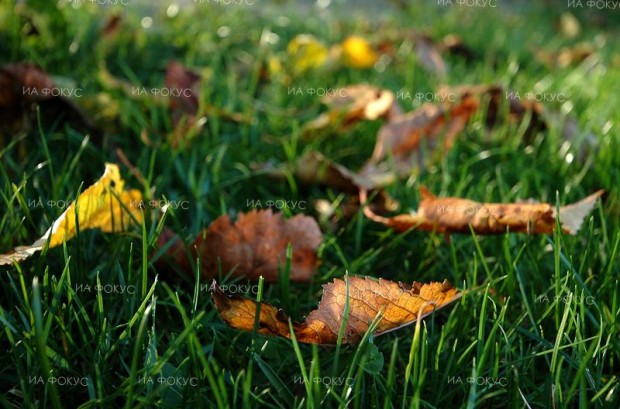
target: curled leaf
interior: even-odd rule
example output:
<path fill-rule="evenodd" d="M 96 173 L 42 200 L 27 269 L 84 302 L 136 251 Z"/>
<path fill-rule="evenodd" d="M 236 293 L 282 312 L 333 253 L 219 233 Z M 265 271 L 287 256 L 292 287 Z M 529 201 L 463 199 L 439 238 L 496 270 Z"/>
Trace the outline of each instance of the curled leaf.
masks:
<path fill-rule="evenodd" d="M 412 228 L 428 231 L 435 231 L 441 233 L 470 233 L 470 228 L 477 234 L 502 234 L 508 232 L 543 234 L 549 234 L 553 232 L 558 216 L 555 205 L 544 203 L 481 203 L 466 199 L 453 197 L 436 197 L 423 187 L 420 189 L 422 198 L 416 213 L 404 214 L 389 218 L 382 217 L 375 214 L 366 207 L 365 212 L 370 219 L 393 228 L 398 231 L 405 231 Z M 559 207 L 559 220 L 564 233 L 575 235 L 603 192 L 600 190 L 574 204 Z M 360 199 L 364 201 L 364 193 Z"/>
<path fill-rule="evenodd" d="M 368 277 L 348 277 L 344 280 L 338 279 L 323 286 L 323 295 L 318 308 L 310 313 L 303 323 L 294 323 L 293 328 L 297 341 L 305 343 L 332 345 L 337 343 L 339 332 L 345 318 L 345 307 L 348 303 L 349 311 L 342 337 L 342 344 L 355 344 L 360 341 L 375 318 L 380 317 L 375 335 L 380 335 L 409 325 L 459 298 L 461 294 L 447 281 L 424 284 L 415 282 L 411 285 L 380 279 L 378 281 Z M 223 320 L 231 327 L 247 331 L 253 331 L 256 315 L 257 305 L 255 301 L 235 296 L 227 296 L 214 284 L 213 298 L 215 305 Z M 289 318 L 284 312 L 269 304 L 261 303 L 258 331 L 260 334 L 291 338 L 288 322 Z"/>

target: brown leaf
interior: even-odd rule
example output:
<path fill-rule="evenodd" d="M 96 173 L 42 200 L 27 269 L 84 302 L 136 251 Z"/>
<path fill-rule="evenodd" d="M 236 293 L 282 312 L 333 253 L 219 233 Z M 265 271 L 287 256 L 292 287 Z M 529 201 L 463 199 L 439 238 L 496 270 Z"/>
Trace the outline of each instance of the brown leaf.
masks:
<path fill-rule="evenodd" d="M 289 243 L 292 247 L 292 255 L 290 277 L 291 281 L 309 281 L 314 275 L 319 264 L 317 249 L 323 238 L 316 221 L 311 217 L 300 215 L 284 220 L 281 213 L 274 213 L 270 210 L 253 210 L 246 214 L 240 213 L 236 222 L 232 223 L 228 215 L 219 216 L 209 227 L 207 232 L 199 235 L 190 247 L 192 260 L 187 260 L 187 253 L 180 242 L 172 246 L 168 253 L 180 266 L 188 271 L 194 260 L 200 256 L 202 278 L 206 280 L 217 277 L 220 271 L 225 275 L 232 271 L 232 277 L 246 277 L 251 280 L 258 280 L 261 275 L 268 282 L 278 281 L 278 268 L 284 268 L 286 261 L 286 251 Z M 160 241 L 161 248 L 164 241 Z"/>
<path fill-rule="evenodd" d="M 169 105 L 172 117 L 172 123 L 174 127 L 169 139 L 174 148 L 193 139 L 202 129 L 206 121 L 206 117 L 214 116 L 235 122 L 250 123 L 251 119 L 242 114 L 228 111 L 224 109 L 207 103 L 200 107 L 199 100 L 201 85 L 201 75 L 187 68 L 177 61 L 170 60 L 167 66 L 165 80 L 165 85 L 171 96 Z"/>
<path fill-rule="evenodd" d="M 318 308 L 310 313 L 303 323 L 294 323 L 293 328 L 297 341 L 305 343 L 332 345 L 336 344 L 343 319 L 345 306 L 348 301 L 349 313 L 347 317 L 342 339 L 342 344 L 355 344 L 360 341 L 375 318 L 380 314 L 381 318 L 375 332 L 376 336 L 407 326 L 458 299 L 461 295 L 448 281 L 424 284 L 415 282 L 411 285 L 381 279 L 377 281 L 368 277 L 348 277 L 348 298 L 346 281 L 339 279 L 323 286 L 323 295 Z M 217 309 L 225 322 L 233 328 L 253 332 L 256 315 L 256 302 L 246 298 L 225 296 L 214 282 L 212 295 Z M 261 303 L 260 316 L 257 330 L 261 334 L 291 338 L 287 315 L 282 311 L 267 303 Z"/>
<path fill-rule="evenodd" d="M 438 93 L 440 100 L 458 100 L 462 101 L 468 98 L 475 98 L 478 102 L 481 108 L 486 109 L 485 115 L 486 121 L 486 125 L 490 128 L 503 124 L 507 121 L 514 123 L 518 123 L 528 117 L 530 121 L 527 129 L 525 133 L 526 139 L 533 137 L 535 133 L 546 129 L 546 124 L 542 118 L 543 110 L 543 106 L 534 100 L 522 99 L 521 94 L 505 90 L 502 86 L 492 84 L 490 85 L 463 85 L 453 88 L 444 86 L 440 87 Z M 508 101 L 508 117 L 503 119 L 504 101 Z"/>
<path fill-rule="evenodd" d="M 461 57 L 467 62 L 469 63 L 473 62 L 479 58 L 478 54 L 474 50 L 464 43 L 461 38 L 453 34 L 449 34 L 442 38 L 442 39 L 438 46 L 439 51 L 443 54 L 449 54 Z"/>
<path fill-rule="evenodd" d="M 440 53 L 438 48 L 434 43 L 430 37 L 419 33 L 414 33 L 416 52 L 417 57 L 419 62 L 424 68 L 442 78 L 445 78 L 446 74 L 446 66 Z"/>
<path fill-rule="evenodd" d="M 114 36 L 120 32 L 122 18 L 120 14 L 113 14 L 108 18 L 102 31 L 102 35 L 105 40 L 108 40 L 109 38 Z"/>
<path fill-rule="evenodd" d="M 198 106 L 199 102 L 198 97 L 200 89 L 201 76 L 185 67 L 177 61 L 170 60 L 167 66 L 165 78 L 165 86 L 171 90 L 175 90 L 175 93 L 180 93 L 180 95 L 175 95 L 170 101 L 170 107 L 173 112 L 179 109 L 188 115 L 195 116 L 198 111 Z"/>
<path fill-rule="evenodd" d="M 424 104 L 414 112 L 396 117 L 382 127 L 379 131 L 374 151 L 371 158 L 360 172 L 361 177 L 371 178 L 375 175 L 385 173 L 384 168 L 377 165 L 390 155 L 393 159 L 398 175 L 406 175 L 410 173 L 411 169 L 424 163 L 420 147 L 423 143 L 431 150 L 436 147 L 439 139 L 443 140 L 443 150 L 449 150 L 457 136 L 462 132 L 471 116 L 479 107 L 477 100 L 471 97 L 466 97 L 461 101 L 449 108 L 445 108 L 431 104 Z"/>
<path fill-rule="evenodd" d="M 398 231 L 405 231 L 413 228 L 428 231 L 435 231 L 441 233 L 470 233 L 470 226 L 476 234 L 502 234 L 508 232 L 514 232 L 541 234 L 549 234 L 553 232 L 557 216 L 555 205 L 543 203 L 481 203 L 466 199 L 453 197 L 435 197 L 423 187 L 420 190 L 422 198 L 417 212 L 410 214 L 403 214 L 389 218 L 382 217 L 375 214 L 369 209 L 365 208 L 365 214 L 371 219 L 377 222 L 393 228 Z M 597 199 L 604 193 L 602 189 L 574 204 L 559 207 L 559 218 L 563 232 L 574 235 L 578 232 L 585 218 L 590 212 L 596 203 Z M 362 193 L 361 200 L 365 201 Z"/>
<path fill-rule="evenodd" d="M 373 155 L 359 173 L 362 179 L 392 181 L 398 176 L 403 177 L 409 175 L 413 169 L 424 167 L 433 155 L 445 154 L 464 130 L 473 114 L 481 109 L 485 110 L 486 125 L 491 128 L 506 122 L 515 123 L 529 119 L 524 135 L 526 142 L 539 132 L 546 129 L 547 125 L 543 117 L 543 107 L 535 101 L 521 101 L 519 94 L 504 91 L 500 85 L 464 85 L 455 88 L 441 87 L 437 93 L 437 99 L 444 102 L 440 104 L 426 103 L 416 110 L 410 113 L 393 117 L 379 130 Z M 391 156 L 392 161 L 385 160 Z M 507 110 L 507 117 L 503 114 Z"/>
<path fill-rule="evenodd" d="M 100 143 L 102 135 L 90 119 L 86 117 L 80 108 L 68 98 L 59 95 L 61 91 L 50 77 L 42 68 L 30 63 L 17 63 L 0 66 L 0 139 L 4 135 L 12 136 L 19 131 L 32 129 L 36 127 L 36 114 L 35 105 L 39 105 L 41 116 L 41 121 L 44 125 L 62 122 L 69 122 L 79 131 L 90 134 L 95 143 Z"/>

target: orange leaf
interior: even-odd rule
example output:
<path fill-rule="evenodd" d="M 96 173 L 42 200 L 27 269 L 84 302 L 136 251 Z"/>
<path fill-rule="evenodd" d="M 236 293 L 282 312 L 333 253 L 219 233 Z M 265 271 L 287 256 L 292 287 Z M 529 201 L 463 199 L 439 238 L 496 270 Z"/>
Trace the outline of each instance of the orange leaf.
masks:
<path fill-rule="evenodd" d="M 428 231 L 436 231 L 442 233 L 469 233 L 471 227 L 476 234 L 502 234 L 508 232 L 523 232 L 539 234 L 548 234 L 553 232 L 557 215 L 555 205 L 543 203 L 516 203 L 512 204 L 496 203 L 480 203 L 467 199 L 452 197 L 435 197 L 422 186 L 421 190 L 422 200 L 416 213 L 404 214 L 389 218 L 382 217 L 375 214 L 367 207 L 364 212 L 370 219 L 393 228 L 398 231 L 405 231 L 412 228 Z M 559 212 L 559 217 L 563 233 L 576 234 L 581 226 L 584 219 L 590 212 L 604 191 L 600 190 L 574 204 L 560 207 Z M 363 191 L 360 200 L 365 200 Z"/>
<path fill-rule="evenodd" d="M 409 325 L 452 302 L 461 296 L 448 281 L 424 284 L 415 282 L 411 285 L 381 279 L 377 281 L 368 277 L 348 277 L 348 300 L 347 299 L 347 283 L 339 278 L 323 286 L 323 296 L 317 309 L 311 312 L 303 323 L 292 324 L 297 341 L 305 343 L 336 345 L 343 318 L 345 305 L 348 301 L 349 311 L 343 333 L 342 344 L 354 344 L 360 341 L 377 315 L 381 316 L 374 335 L 380 335 Z M 217 309 L 225 323 L 234 328 L 247 331 L 253 331 L 257 305 L 255 301 L 235 296 L 225 296 L 214 282 L 212 295 Z M 272 335 L 291 338 L 287 315 L 270 304 L 261 303 L 258 332 L 265 335 Z"/>
<path fill-rule="evenodd" d="M 425 104 L 415 111 L 407 114 L 394 117 L 379 130 L 374 151 L 371 158 L 360 172 L 361 176 L 370 177 L 384 172 L 380 164 L 387 156 L 392 156 L 396 170 L 401 175 L 409 173 L 413 167 L 422 165 L 423 161 L 420 151 L 420 146 L 424 144 L 431 150 L 435 147 L 439 138 L 443 138 L 443 147 L 447 150 L 451 147 L 455 139 L 463 130 L 472 114 L 478 109 L 479 105 L 476 99 L 468 97 L 451 107 L 445 108 L 431 104 Z"/>

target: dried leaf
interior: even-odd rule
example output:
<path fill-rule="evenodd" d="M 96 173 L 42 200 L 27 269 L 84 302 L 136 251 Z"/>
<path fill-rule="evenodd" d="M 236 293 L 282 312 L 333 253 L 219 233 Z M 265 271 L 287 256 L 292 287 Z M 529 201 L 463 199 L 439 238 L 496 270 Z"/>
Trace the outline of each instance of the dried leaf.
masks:
<path fill-rule="evenodd" d="M 446 67 L 437 47 L 435 45 L 430 37 L 418 33 L 414 33 L 416 52 L 417 57 L 419 62 L 424 68 L 442 78 L 445 78 L 446 74 Z"/>
<path fill-rule="evenodd" d="M 535 101 L 527 98 L 527 92 L 522 95 L 516 92 L 505 90 L 502 86 L 492 84 L 490 85 L 463 85 L 451 88 L 451 87 L 442 86 L 438 91 L 438 99 L 446 101 L 462 101 L 468 98 L 475 98 L 478 102 L 480 107 L 486 109 L 485 113 L 486 125 L 490 128 L 503 124 L 507 121 L 513 123 L 518 123 L 529 117 L 528 129 L 525 132 L 525 139 L 531 138 L 538 132 L 546 129 L 546 124 L 542 118 L 543 110 L 542 105 Z M 507 118 L 503 117 L 505 101 L 508 101 Z"/>
<path fill-rule="evenodd" d="M 381 279 L 377 281 L 368 277 L 348 277 L 348 298 L 347 294 L 347 283 L 343 280 L 337 279 L 323 287 L 323 295 L 318 307 L 308 315 L 304 322 L 292 324 L 297 341 L 305 343 L 332 345 L 336 344 L 344 315 L 344 308 L 348 301 L 349 310 L 342 338 L 342 344 L 357 344 L 368 330 L 371 323 L 380 314 L 381 318 L 375 332 L 377 336 L 409 325 L 456 300 L 461 296 L 447 281 L 424 284 L 415 282 L 411 285 Z M 217 309 L 225 322 L 233 328 L 253 332 L 257 306 L 255 301 L 234 296 L 225 296 L 214 282 L 212 295 Z M 290 338 L 289 319 L 284 312 L 267 303 L 261 303 L 260 316 L 257 330 L 261 334 Z"/>
<path fill-rule="evenodd" d="M 311 136 L 316 132 L 331 126 L 338 125 L 341 129 L 345 129 L 362 120 L 374 120 L 382 118 L 390 118 L 401 113 L 401 109 L 395 101 L 395 96 L 391 91 L 372 86 L 365 84 L 358 84 L 336 89 L 333 93 L 322 98 L 321 102 L 328 106 L 329 111 L 320 115 L 315 119 L 305 125 L 303 132 L 306 137 Z"/>
<path fill-rule="evenodd" d="M 49 244 L 49 248 L 53 248 L 71 239 L 76 235 L 78 226 L 80 231 L 97 228 L 104 232 L 124 232 L 135 222 L 142 223 L 142 214 L 138 204 L 142 203 L 142 196 L 139 190 L 126 190 L 117 165 L 108 163 L 102 177 L 94 184 L 81 193 L 76 202 L 72 202 L 41 238 L 29 246 L 16 247 L 13 252 L 9 254 L 0 255 L 0 265 L 11 264 L 25 259 Z"/>
<path fill-rule="evenodd" d="M 379 131 L 373 155 L 359 173 L 363 178 L 393 180 L 398 176 L 403 177 L 410 175 L 413 169 L 424 167 L 430 158 L 439 153 L 445 154 L 465 128 L 469 120 L 477 110 L 485 109 L 486 125 L 491 128 L 506 121 L 514 123 L 529 119 L 524 135 L 527 142 L 540 131 L 546 129 L 547 125 L 543 117 L 543 107 L 535 101 L 521 101 L 519 94 L 504 91 L 501 86 L 491 85 L 479 85 L 473 86 L 465 85 L 454 88 L 440 87 L 437 93 L 437 99 L 444 102 L 439 105 L 427 103 L 411 113 L 389 117 L 388 121 Z M 504 118 L 504 108 L 508 117 Z M 427 148 L 422 152 L 421 147 Z M 504 105 L 507 100 L 508 107 Z"/>
<path fill-rule="evenodd" d="M 293 38 L 289 43 L 287 47 L 287 52 L 293 64 L 293 68 L 296 73 L 300 74 L 310 69 L 321 67 L 328 58 L 329 52 L 326 46 L 313 36 L 308 34 L 300 34 Z"/>
<path fill-rule="evenodd" d="M 470 227 L 476 234 L 502 234 L 508 232 L 519 233 L 549 234 L 553 232 L 557 217 L 555 205 L 543 203 L 481 203 L 466 199 L 453 197 L 435 197 L 423 187 L 420 190 L 422 198 L 417 212 L 410 214 L 403 214 L 389 218 L 382 217 L 375 214 L 369 209 L 365 208 L 365 214 L 371 219 L 377 222 L 393 228 L 398 231 L 405 231 L 413 228 L 428 231 L 435 231 L 439 233 L 470 233 Z M 578 232 L 585 218 L 590 212 L 604 191 L 600 190 L 595 193 L 573 204 L 560 207 L 559 212 L 559 218 L 563 232 L 574 235 Z M 366 200 L 362 191 L 361 200 Z"/>
<path fill-rule="evenodd" d="M 42 68 L 30 63 L 17 63 L 0 66 L 0 141 L 6 136 L 11 136 L 23 129 L 32 129 L 36 127 L 36 114 L 35 105 L 40 108 L 42 125 L 69 122 L 79 131 L 90 134 L 93 141 L 98 144 L 101 142 L 102 135 L 90 119 L 86 117 L 80 108 L 68 98 L 61 95 L 62 90 L 58 88 L 52 79 Z"/>
<path fill-rule="evenodd" d="M 371 158 L 360 172 L 361 176 L 369 178 L 379 174 L 385 174 L 385 166 L 378 165 L 385 159 L 391 156 L 396 170 L 399 175 L 408 175 L 414 167 L 424 165 L 424 160 L 420 148 L 423 142 L 430 151 L 435 148 L 439 139 L 443 140 L 443 150 L 449 150 L 455 139 L 463 130 L 472 114 L 478 109 L 479 105 L 476 99 L 469 97 L 449 108 L 445 108 L 431 104 L 425 104 L 415 111 L 408 114 L 397 116 L 382 127 L 379 131 L 374 151 Z"/>
<path fill-rule="evenodd" d="M 198 112 L 198 106 L 199 102 L 198 97 L 200 90 L 200 82 L 201 78 L 199 74 L 185 67 L 177 61 L 172 60 L 168 62 L 165 78 L 165 84 L 167 88 L 174 91 L 174 96 L 170 101 L 170 107 L 173 111 L 180 109 L 185 113 L 194 117 Z"/>
<path fill-rule="evenodd" d="M 246 277 L 251 280 L 257 280 L 262 275 L 267 282 L 278 281 L 278 269 L 284 268 L 286 261 L 286 251 L 289 243 L 292 247 L 292 255 L 290 277 L 291 281 L 309 281 L 314 275 L 319 264 L 317 249 L 323 238 L 316 221 L 311 217 L 300 215 L 284 220 L 281 213 L 274 213 L 270 210 L 254 210 L 246 214 L 240 213 L 236 222 L 232 223 L 228 215 L 220 216 L 210 225 L 206 234 L 200 234 L 190 247 L 193 261 L 200 256 L 202 278 L 206 280 L 219 276 L 220 268 L 224 276 L 232 271 L 232 277 Z M 187 258 L 187 253 L 180 243 L 172 246 L 168 253 L 181 267 L 188 270 L 191 263 Z M 160 248 L 165 242 L 160 241 Z"/>

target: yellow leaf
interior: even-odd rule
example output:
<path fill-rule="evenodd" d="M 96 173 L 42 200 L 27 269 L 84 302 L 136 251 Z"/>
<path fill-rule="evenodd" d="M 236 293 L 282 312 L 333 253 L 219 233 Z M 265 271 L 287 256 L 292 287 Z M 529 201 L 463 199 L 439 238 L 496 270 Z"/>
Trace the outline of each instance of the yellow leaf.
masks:
<path fill-rule="evenodd" d="M 293 38 L 289 43 L 287 47 L 287 51 L 293 63 L 293 67 L 296 73 L 302 73 L 309 69 L 316 68 L 322 66 L 327 59 L 329 52 L 326 46 L 313 36 L 308 34 L 300 34 Z"/>
<path fill-rule="evenodd" d="M 379 57 L 375 51 L 364 38 L 357 36 L 349 36 L 342 42 L 342 58 L 344 63 L 354 68 L 370 68 L 375 64 Z"/>
<path fill-rule="evenodd" d="M 58 218 L 42 237 L 29 246 L 22 246 L 15 248 L 13 253 L 0 255 L 0 265 L 10 264 L 21 261 L 43 248 L 49 240 L 49 248 L 55 247 L 73 238 L 76 234 L 78 226 L 80 231 L 97 228 L 105 232 L 123 232 L 134 222 L 141 223 L 143 218 L 138 205 L 142 202 L 142 193 L 136 189 L 124 190 L 124 184 L 117 165 L 108 163 L 102 177 L 94 184 L 85 190 Z"/>

